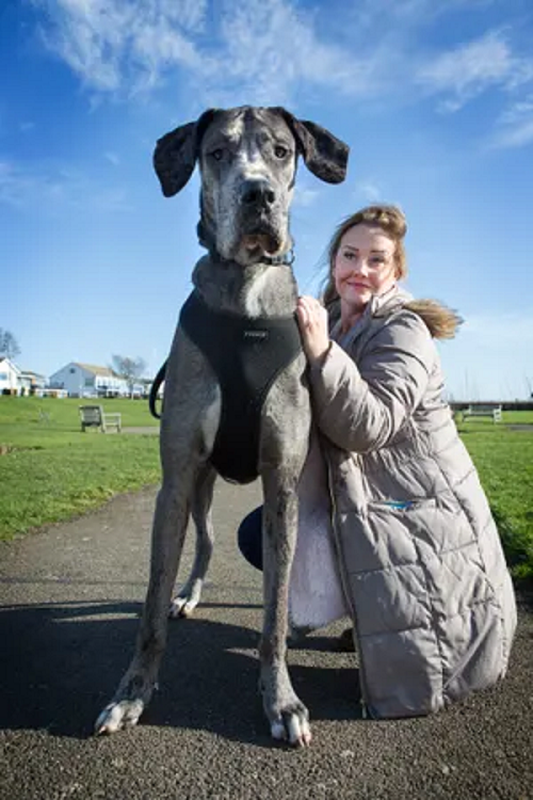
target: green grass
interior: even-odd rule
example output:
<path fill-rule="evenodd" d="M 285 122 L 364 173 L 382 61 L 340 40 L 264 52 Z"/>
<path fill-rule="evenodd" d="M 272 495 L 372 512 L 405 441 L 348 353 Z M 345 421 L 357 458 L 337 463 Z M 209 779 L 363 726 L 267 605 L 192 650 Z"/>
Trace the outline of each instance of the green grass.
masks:
<path fill-rule="evenodd" d="M 0 396 L 0 482 L 2 488 L 0 508 L 0 539 L 8 539 L 39 526 L 72 517 L 98 506 L 115 494 L 159 482 L 160 474 L 157 436 L 122 433 L 105 435 L 90 428 L 85 434 L 81 432 L 78 408 L 80 401 L 73 399 L 48 399 L 6 397 Z M 121 411 L 123 427 L 157 427 L 157 421 L 150 416 L 145 400 L 107 400 L 102 403 L 104 411 Z"/>
<path fill-rule="evenodd" d="M 533 424 L 533 410 L 531 411 L 506 411 L 502 412 L 502 422 L 509 424 Z M 487 421 L 491 422 L 490 419 Z"/>
<path fill-rule="evenodd" d="M 464 442 L 474 461 L 497 523 L 508 563 L 515 578 L 533 578 L 533 430 L 511 430 L 506 424 L 533 424 L 533 412 L 504 412 L 502 424 L 494 424 L 491 419 L 480 418 L 459 423 L 458 428 Z"/>
<path fill-rule="evenodd" d="M 92 430 L 81 434 L 78 410 L 79 400 L 0 397 L 0 534 L 0 539 L 9 539 L 41 525 L 66 519 L 98 506 L 115 494 L 160 482 L 158 436 L 121 433 L 105 435 Z M 491 419 L 478 418 L 459 423 L 459 431 L 477 467 L 499 528 L 508 561 L 516 578 L 533 578 L 533 430 L 511 430 L 509 424 L 533 424 L 533 412 L 503 412 L 503 424 L 494 424 Z M 123 427 L 157 427 L 158 423 L 150 416 L 146 400 L 103 400 L 104 411 L 121 411 Z"/>

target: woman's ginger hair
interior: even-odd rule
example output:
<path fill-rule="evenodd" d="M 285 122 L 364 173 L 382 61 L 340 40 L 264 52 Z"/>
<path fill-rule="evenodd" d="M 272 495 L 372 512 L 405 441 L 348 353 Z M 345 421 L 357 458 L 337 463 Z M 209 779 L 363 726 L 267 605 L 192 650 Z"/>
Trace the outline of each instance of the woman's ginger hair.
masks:
<path fill-rule="evenodd" d="M 339 298 L 335 285 L 333 274 L 336 256 L 343 236 L 351 228 L 359 224 L 364 224 L 381 228 L 395 243 L 394 261 L 395 265 L 395 277 L 399 280 L 405 278 L 407 274 L 407 263 L 405 250 L 403 242 L 407 229 L 405 216 L 399 207 L 391 205 L 371 205 L 360 210 L 350 216 L 339 224 L 327 248 L 328 273 L 321 296 L 324 304 L 328 309 L 338 303 Z"/>

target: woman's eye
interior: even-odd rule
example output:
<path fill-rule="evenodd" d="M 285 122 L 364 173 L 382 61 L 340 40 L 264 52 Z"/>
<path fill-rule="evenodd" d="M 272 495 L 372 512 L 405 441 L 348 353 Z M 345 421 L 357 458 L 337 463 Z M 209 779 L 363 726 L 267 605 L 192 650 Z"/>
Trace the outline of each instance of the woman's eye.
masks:
<path fill-rule="evenodd" d="M 288 153 L 288 149 L 286 147 L 279 145 L 277 145 L 274 149 L 274 153 L 277 158 L 282 159 L 286 157 Z"/>
<path fill-rule="evenodd" d="M 223 155 L 223 150 L 220 148 L 218 148 L 213 151 L 212 151 L 211 155 L 214 160 L 219 161 L 222 159 Z"/>

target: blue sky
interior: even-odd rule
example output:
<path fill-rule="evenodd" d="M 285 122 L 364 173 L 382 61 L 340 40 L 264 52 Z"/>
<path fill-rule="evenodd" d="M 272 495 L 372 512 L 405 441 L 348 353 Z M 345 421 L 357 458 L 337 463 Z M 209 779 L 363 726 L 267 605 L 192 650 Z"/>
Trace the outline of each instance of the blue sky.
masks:
<path fill-rule="evenodd" d="M 190 273 L 201 251 L 196 241 L 198 177 L 173 199 L 163 199 L 150 161 L 156 139 L 172 128 L 196 118 L 207 106 L 284 105 L 299 117 L 316 121 L 346 141 L 351 148 L 348 178 L 340 187 L 323 184 L 300 166 L 291 223 L 296 245 L 295 271 L 302 294 L 316 292 L 324 271 L 323 252 L 336 223 L 354 210 L 376 200 L 400 203 L 408 218 L 409 290 L 418 297 L 438 298 L 459 311 L 466 321 L 456 340 L 440 346 L 449 392 L 455 399 L 525 399 L 533 389 L 533 261 L 531 244 L 533 199 L 533 8 L 528 0 L 256 0 L 3 0 L 0 10 L 0 227 L 1 327 L 12 331 L 21 346 L 18 366 L 48 375 L 73 360 L 108 366 L 114 353 L 144 358 L 152 374 L 167 355 L 180 307 L 190 290 Z"/>

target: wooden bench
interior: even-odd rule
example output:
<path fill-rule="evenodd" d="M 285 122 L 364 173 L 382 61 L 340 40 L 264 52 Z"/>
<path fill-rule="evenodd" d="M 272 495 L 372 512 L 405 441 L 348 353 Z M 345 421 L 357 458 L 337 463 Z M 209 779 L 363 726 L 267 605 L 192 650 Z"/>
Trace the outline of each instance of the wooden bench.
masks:
<path fill-rule="evenodd" d="M 96 427 L 100 430 L 105 433 L 113 429 L 117 432 L 121 432 L 121 413 L 104 413 L 102 405 L 85 405 L 79 407 L 82 432 L 85 432 L 87 427 Z"/>
<path fill-rule="evenodd" d="M 472 405 L 469 406 L 461 412 L 464 419 L 471 417 L 491 417 L 495 423 L 502 421 L 502 408 L 501 404 L 488 404 Z"/>

